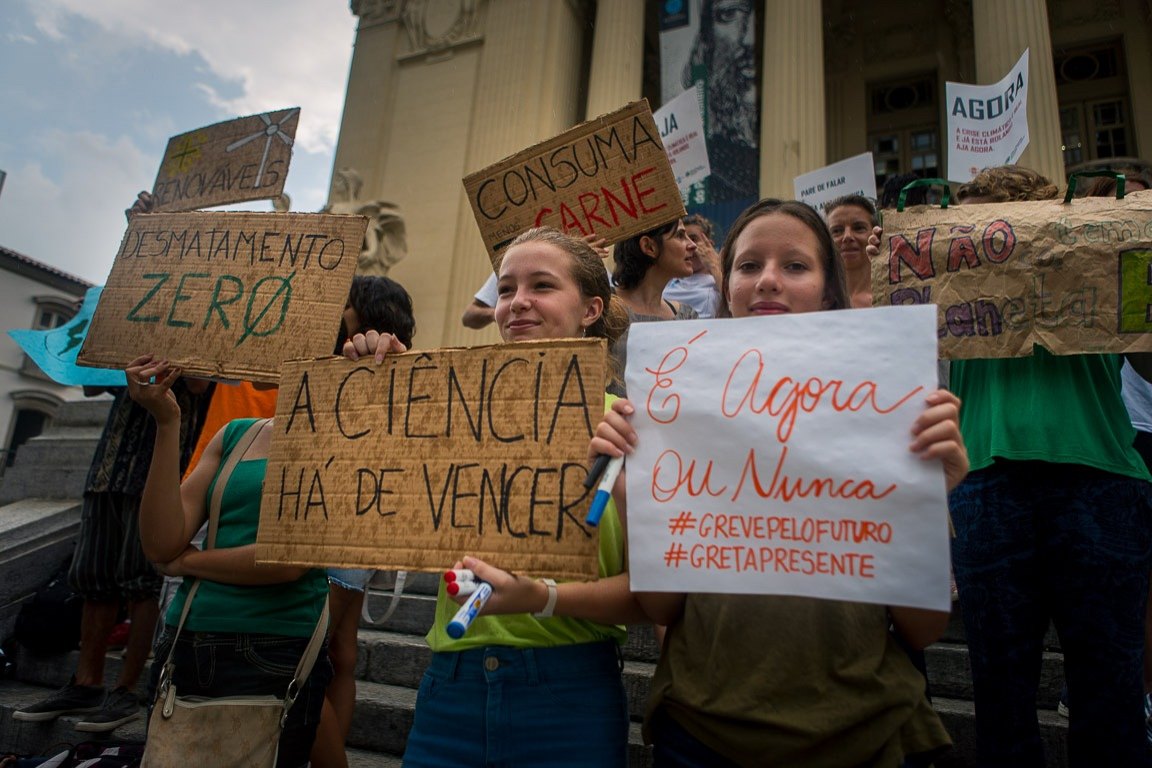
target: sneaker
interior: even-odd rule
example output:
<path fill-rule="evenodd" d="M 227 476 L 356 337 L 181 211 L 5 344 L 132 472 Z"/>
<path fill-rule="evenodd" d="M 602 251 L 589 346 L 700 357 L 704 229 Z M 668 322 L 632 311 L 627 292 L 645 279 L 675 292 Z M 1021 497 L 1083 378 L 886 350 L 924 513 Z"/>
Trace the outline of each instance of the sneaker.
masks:
<path fill-rule="evenodd" d="M 1144 711 L 1146 722 L 1146 736 L 1150 744 L 1152 744 L 1152 693 L 1145 693 L 1144 698 Z"/>
<path fill-rule="evenodd" d="M 74 676 L 68 684 L 55 693 L 40 701 L 12 713 L 13 720 L 34 722 L 51 720 L 65 714 L 78 714 L 94 712 L 100 709 L 105 697 L 104 687 L 98 686 L 86 686 L 76 685 Z"/>
<path fill-rule="evenodd" d="M 1064 718 L 1069 718 L 1068 695 L 1068 688 L 1066 682 L 1063 686 L 1058 700 L 1057 713 Z"/>
<path fill-rule="evenodd" d="M 142 712 L 139 700 L 136 694 L 123 687 L 118 687 L 108 693 L 98 711 L 90 716 L 82 718 L 75 726 L 76 731 L 91 732 L 108 732 L 141 716 Z"/>

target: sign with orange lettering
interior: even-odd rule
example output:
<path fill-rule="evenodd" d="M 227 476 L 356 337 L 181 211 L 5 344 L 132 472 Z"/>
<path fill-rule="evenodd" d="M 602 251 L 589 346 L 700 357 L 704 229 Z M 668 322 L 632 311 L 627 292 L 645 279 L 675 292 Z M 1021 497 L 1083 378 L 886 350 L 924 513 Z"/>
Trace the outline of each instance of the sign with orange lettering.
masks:
<path fill-rule="evenodd" d="M 899 307 L 752 318 L 637 324 L 630 331 L 626 378 L 640 442 L 627 462 L 630 573 L 632 590 L 792 595 L 949 610 L 947 507 L 940 463 L 924 461 L 909 450 L 912 426 L 936 385 L 935 314 L 932 307 Z"/>

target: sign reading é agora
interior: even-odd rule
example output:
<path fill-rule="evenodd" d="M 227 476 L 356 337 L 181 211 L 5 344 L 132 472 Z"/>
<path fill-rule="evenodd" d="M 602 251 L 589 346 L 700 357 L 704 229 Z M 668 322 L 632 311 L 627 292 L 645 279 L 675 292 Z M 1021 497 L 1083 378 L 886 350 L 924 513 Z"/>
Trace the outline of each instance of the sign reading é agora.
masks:
<path fill-rule="evenodd" d="M 940 463 L 924 461 L 910 451 L 911 429 L 936 381 L 936 344 L 931 307 L 903 307 L 819 312 L 771 317 L 636 324 L 630 331 L 626 377 L 639 441 L 627 464 L 629 562 L 632 590 L 792 595 L 949 610 L 947 505 Z"/>
<path fill-rule="evenodd" d="M 611 243 L 629 238 L 686 214 L 663 143 L 646 99 L 582 124 L 466 177 L 462 180 L 489 255 L 500 253 L 518 235 L 529 228 L 548 225 L 577 237 L 596 233 Z"/>

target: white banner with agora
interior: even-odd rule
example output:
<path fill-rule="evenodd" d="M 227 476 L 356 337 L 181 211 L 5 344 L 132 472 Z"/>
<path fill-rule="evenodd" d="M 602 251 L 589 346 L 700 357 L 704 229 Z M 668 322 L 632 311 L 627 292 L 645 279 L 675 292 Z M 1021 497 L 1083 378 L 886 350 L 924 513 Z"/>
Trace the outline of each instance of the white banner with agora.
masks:
<path fill-rule="evenodd" d="M 626 378 L 640 444 L 626 464 L 631 585 L 633 590 L 789 595 L 946 610 L 950 609 L 947 507 L 942 467 L 910 452 L 912 426 L 936 385 L 936 333 L 933 307 L 893 307 L 756 318 L 637 324 L 630 331 Z"/>

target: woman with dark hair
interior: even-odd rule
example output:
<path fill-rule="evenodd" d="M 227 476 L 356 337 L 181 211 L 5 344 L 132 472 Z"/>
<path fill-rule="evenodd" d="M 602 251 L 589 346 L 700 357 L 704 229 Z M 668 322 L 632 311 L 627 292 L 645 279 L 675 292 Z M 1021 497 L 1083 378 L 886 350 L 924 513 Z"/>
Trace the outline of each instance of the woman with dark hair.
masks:
<path fill-rule="evenodd" d="M 874 202 L 861 195 L 847 195 L 835 199 L 826 204 L 824 212 L 828 227 L 844 264 L 851 306 L 855 308 L 867 308 L 872 306 L 871 265 L 867 250 L 869 238 L 880 222 Z"/>

